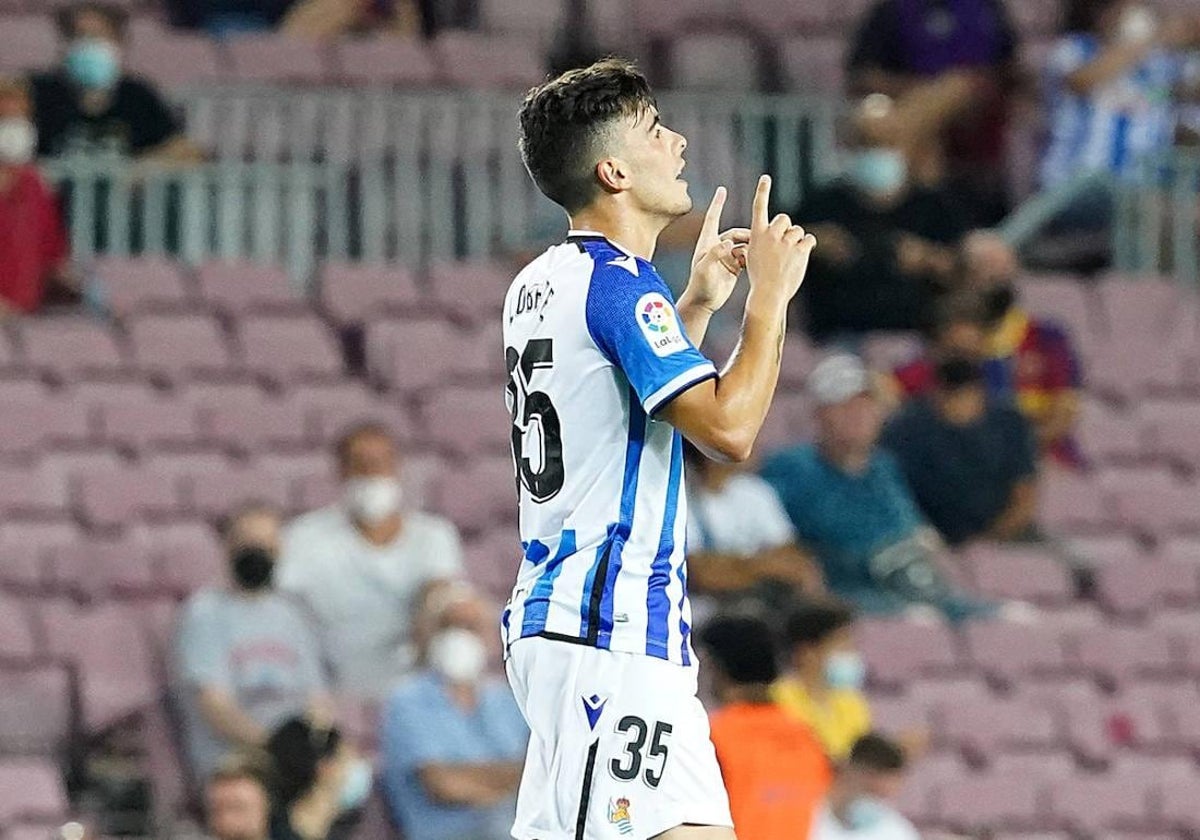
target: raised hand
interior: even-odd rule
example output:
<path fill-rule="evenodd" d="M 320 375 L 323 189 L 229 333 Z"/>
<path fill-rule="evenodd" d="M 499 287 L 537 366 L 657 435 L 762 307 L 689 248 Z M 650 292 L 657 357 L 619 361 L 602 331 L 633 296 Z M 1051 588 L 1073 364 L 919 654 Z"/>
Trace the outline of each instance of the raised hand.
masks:
<path fill-rule="evenodd" d="M 692 261 L 692 268 L 687 292 L 691 300 L 711 312 L 716 312 L 726 303 L 735 288 L 740 273 L 746 264 L 746 250 L 751 231 L 744 228 L 735 228 L 720 233 L 720 219 L 727 197 L 726 187 L 718 187 L 707 210 L 701 227 Z"/>
<path fill-rule="evenodd" d="M 758 184 L 753 201 L 752 218 L 746 261 L 751 287 L 754 292 L 779 296 L 785 302 L 791 299 L 799 289 L 804 279 L 811 254 L 816 245 L 816 239 L 783 213 L 768 220 L 771 184 L 771 177 L 763 174 Z"/>

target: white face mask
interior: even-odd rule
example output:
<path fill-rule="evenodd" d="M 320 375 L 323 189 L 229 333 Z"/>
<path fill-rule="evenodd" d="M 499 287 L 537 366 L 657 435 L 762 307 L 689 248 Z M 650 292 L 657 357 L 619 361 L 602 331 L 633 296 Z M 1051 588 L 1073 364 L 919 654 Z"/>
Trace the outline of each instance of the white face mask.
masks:
<path fill-rule="evenodd" d="M 1144 6 L 1130 6 L 1122 15 L 1119 27 L 1119 39 L 1126 43 L 1144 43 L 1153 39 L 1157 31 L 1157 20 L 1153 12 Z"/>
<path fill-rule="evenodd" d="M 440 632 L 434 636 L 429 645 L 428 658 L 430 667 L 450 682 L 462 684 L 476 684 L 486 667 L 487 652 L 482 640 L 473 632 L 460 628 L 450 628 Z"/>
<path fill-rule="evenodd" d="M 37 135 L 34 125 L 27 119 L 19 117 L 0 118 L 0 164 L 15 165 L 26 164 L 32 160 L 36 151 Z"/>
<path fill-rule="evenodd" d="M 354 518 L 367 525 L 377 525 L 399 511 L 402 500 L 402 488 L 398 479 L 390 476 L 357 478 L 346 481 L 344 491 L 344 503 L 347 510 Z"/>

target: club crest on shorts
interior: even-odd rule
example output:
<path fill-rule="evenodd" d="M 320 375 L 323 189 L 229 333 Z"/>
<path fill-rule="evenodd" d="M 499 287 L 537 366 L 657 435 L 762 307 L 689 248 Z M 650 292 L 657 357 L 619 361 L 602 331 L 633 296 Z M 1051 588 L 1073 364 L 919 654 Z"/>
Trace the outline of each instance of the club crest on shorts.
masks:
<path fill-rule="evenodd" d="M 622 836 L 627 836 L 633 834 L 633 829 L 630 811 L 630 802 L 628 798 L 621 797 L 614 799 L 610 799 L 608 810 L 608 818 L 610 823 L 615 825 Z"/>

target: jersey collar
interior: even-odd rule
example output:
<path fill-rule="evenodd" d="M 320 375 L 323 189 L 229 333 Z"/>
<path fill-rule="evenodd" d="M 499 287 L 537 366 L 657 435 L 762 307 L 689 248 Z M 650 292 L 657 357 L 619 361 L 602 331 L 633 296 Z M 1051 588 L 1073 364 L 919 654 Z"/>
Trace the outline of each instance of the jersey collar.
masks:
<path fill-rule="evenodd" d="M 628 256 L 636 258 L 636 255 L 624 247 L 608 238 L 604 234 L 594 231 L 571 229 L 568 233 L 566 241 L 571 242 L 600 241 L 606 242 Z"/>

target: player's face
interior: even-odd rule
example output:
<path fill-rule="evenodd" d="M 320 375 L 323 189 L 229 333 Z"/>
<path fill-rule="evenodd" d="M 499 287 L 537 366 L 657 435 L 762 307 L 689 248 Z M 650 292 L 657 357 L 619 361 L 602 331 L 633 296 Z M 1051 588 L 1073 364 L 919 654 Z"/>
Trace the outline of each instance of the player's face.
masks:
<path fill-rule="evenodd" d="M 656 110 L 649 108 L 636 119 L 627 121 L 624 130 L 622 155 L 630 167 L 633 183 L 631 193 L 644 212 L 671 219 L 687 214 L 692 209 L 692 200 L 688 193 L 688 185 L 681 176 L 685 163 L 683 154 L 688 142 L 683 136 L 663 125 Z"/>

